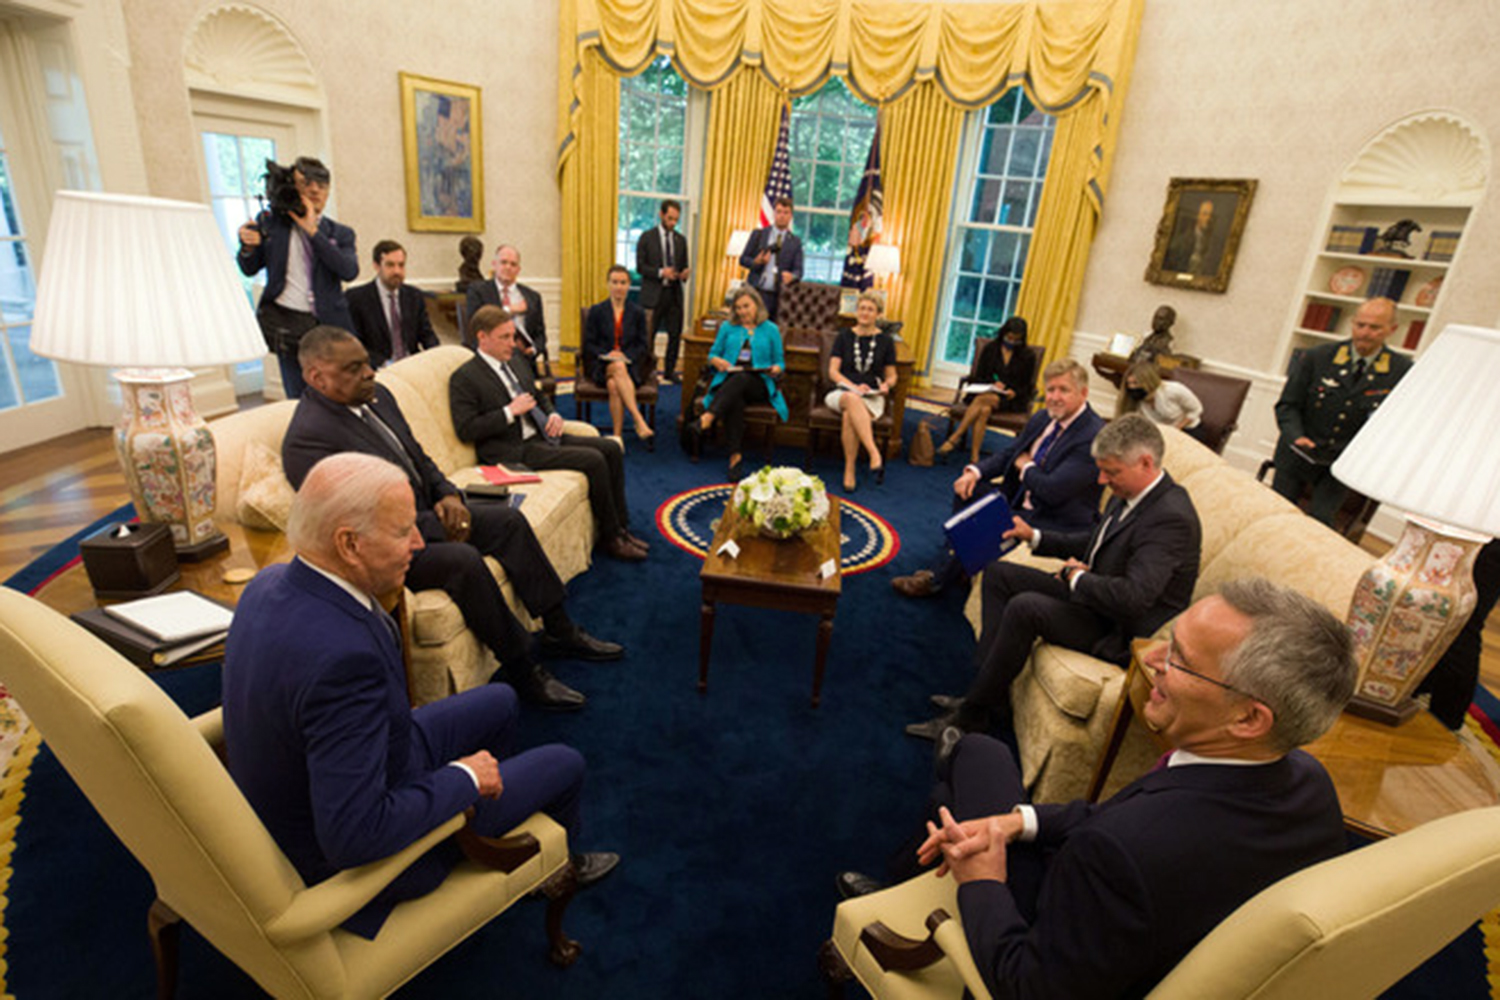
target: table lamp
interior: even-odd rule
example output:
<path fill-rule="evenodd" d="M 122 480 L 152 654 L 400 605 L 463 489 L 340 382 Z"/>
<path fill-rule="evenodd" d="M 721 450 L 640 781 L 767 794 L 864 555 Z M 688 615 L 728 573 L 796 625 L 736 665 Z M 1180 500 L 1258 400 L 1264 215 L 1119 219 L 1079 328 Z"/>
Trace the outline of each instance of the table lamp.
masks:
<path fill-rule="evenodd" d="M 743 253 L 751 235 L 750 231 L 744 230 L 734 230 L 729 237 L 725 252 L 726 256 L 738 259 Z"/>
<path fill-rule="evenodd" d="M 1360 672 L 1351 712 L 1397 725 L 1419 710 L 1411 695 L 1462 627 L 1476 603 L 1471 571 L 1480 546 L 1500 532 L 1500 449 L 1492 436 L 1500 422 L 1500 330 L 1449 324 L 1373 414 L 1331 468 L 1336 478 L 1348 487 L 1407 512 L 1406 528 L 1393 549 L 1366 572 L 1356 589 L 1347 620 L 1355 636 Z"/>
<path fill-rule="evenodd" d="M 257 358 L 266 353 L 262 336 L 208 206 L 137 196 L 61 191 L 56 194 L 43 260 L 29 347 L 34 354 L 77 364 L 114 367 L 124 403 L 114 440 L 140 520 L 167 524 L 181 559 L 201 559 L 227 548 L 227 540 L 214 524 L 216 459 L 212 434 L 193 407 L 188 367 L 218 366 Z"/>
<path fill-rule="evenodd" d="M 865 268 L 877 279 L 897 274 L 900 270 L 900 257 L 899 250 L 896 246 L 888 244 L 874 244 L 866 252 Z"/>

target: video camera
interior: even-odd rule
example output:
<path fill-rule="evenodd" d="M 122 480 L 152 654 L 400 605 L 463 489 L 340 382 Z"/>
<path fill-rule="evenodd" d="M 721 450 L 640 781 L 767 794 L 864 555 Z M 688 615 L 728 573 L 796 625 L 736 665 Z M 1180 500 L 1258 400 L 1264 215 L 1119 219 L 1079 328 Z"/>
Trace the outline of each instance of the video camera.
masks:
<path fill-rule="evenodd" d="M 268 158 L 265 162 L 264 189 L 264 200 L 273 212 L 284 217 L 290 215 L 300 217 L 304 215 L 306 210 L 294 178 L 295 167 L 279 165 Z"/>

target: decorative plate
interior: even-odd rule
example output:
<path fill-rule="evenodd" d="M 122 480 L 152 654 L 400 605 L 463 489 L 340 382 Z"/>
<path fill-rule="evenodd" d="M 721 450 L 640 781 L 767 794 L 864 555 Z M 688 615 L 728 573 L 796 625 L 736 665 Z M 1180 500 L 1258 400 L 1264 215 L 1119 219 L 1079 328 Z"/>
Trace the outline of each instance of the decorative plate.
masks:
<path fill-rule="evenodd" d="M 1437 276 L 1424 283 L 1416 292 L 1414 300 L 1415 305 L 1422 308 L 1431 308 L 1434 304 L 1443 282 L 1443 276 Z"/>
<path fill-rule="evenodd" d="M 1334 272 L 1331 277 L 1329 283 L 1330 292 L 1340 295 L 1354 295 L 1363 287 L 1367 276 L 1364 269 L 1354 266 L 1346 266 Z"/>

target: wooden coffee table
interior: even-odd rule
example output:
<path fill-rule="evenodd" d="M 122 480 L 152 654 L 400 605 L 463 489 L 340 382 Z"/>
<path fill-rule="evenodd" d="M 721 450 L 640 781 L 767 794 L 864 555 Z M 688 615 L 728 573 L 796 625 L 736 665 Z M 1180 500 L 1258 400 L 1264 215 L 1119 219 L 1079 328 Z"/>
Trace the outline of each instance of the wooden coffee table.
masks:
<path fill-rule="evenodd" d="M 702 594 L 699 692 L 706 692 L 716 605 L 721 602 L 809 614 L 820 616 L 815 656 L 811 704 L 818 707 L 836 608 L 842 585 L 840 562 L 840 507 L 837 498 L 829 497 L 830 513 L 824 524 L 797 537 L 781 540 L 763 537 L 753 525 L 742 520 L 732 506 L 732 494 L 712 540 L 700 574 Z M 733 539 L 740 549 L 736 558 L 720 552 L 726 541 Z M 821 569 L 832 560 L 833 572 L 825 578 Z"/>
<path fill-rule="evenodd" d="M 1451 732 L 1425 710 L 1395 728 L 1344 712 L 1324 736 L 1303 748 L 1322 763 L 1335 784 L 1348 830 L 1376 839 L 1404 832 L 1431 820 L 1470 809 L 1500 805 L 1500 768 L 1480 746 Z M 1089 793 L 1090 800 L 1096 800 L 1107 779 L 1115 757 L 1134 716 L 1139 713 L 1151 688 L 1138 657 L 1151 643 L 1137 639 L 1126 683 L 1126 697 L 1122 698 Z"/>

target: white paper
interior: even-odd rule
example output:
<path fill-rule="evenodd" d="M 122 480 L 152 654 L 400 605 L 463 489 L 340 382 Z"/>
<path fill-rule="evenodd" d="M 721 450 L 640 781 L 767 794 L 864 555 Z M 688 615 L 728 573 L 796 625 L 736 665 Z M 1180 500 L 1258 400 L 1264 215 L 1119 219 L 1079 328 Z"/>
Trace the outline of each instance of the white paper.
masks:
<path fill-rule="evenodd" d="M 835 575 L 838 571 L 838 565 L 836 560 L 830 558 L 821 565 L 820 570 L 820 577 L 825 580 Z"/>
<path fill-rule="evenodd" d="M 726 556 L 731 559 L 737 558 L 740 552 L 740 548 L 734 540 L 730 538 L 717 550 L 717 554 Z"/>
<path fill-rule="evenodd" d="M 226 632 L 232 620 L 233 611 L 192 591 L 177 591 L 105 607 L 106 613 L 166 643 L 175 643 L 216 632 Z"/>

